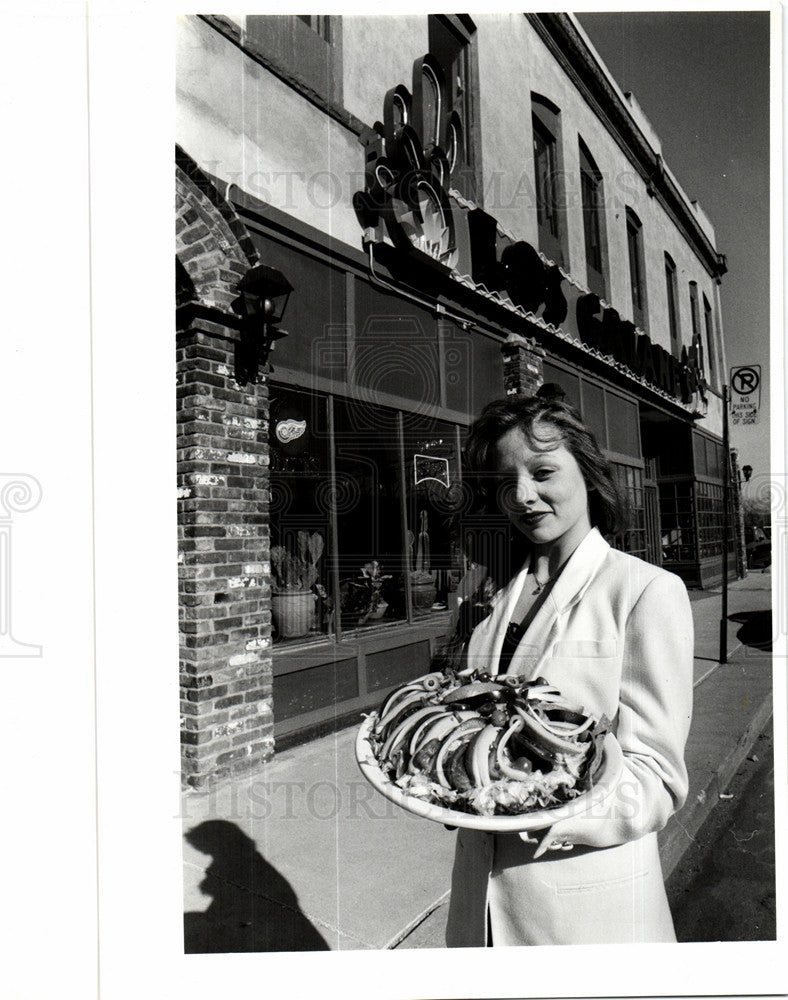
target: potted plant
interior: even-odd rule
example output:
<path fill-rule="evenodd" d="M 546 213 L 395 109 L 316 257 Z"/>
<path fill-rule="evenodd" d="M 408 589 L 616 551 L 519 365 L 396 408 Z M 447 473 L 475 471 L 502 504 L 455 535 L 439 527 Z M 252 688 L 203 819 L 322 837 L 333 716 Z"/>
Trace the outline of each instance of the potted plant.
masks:
<path fill-rule="evenodd" d="M 408 530 L 408 537 L 412 557 L 413 553 L 414 540 L 416 545 L 415 561 L 411 560 L 413 567 L 410 573 L 411 592 L 414 610 L 429 610 L 436 598 L 435 572 L 429 570 L 430 560 L 430 545 L 428 527 L 428 516 L 426 510 L 421 510 L 420 515 L 420 528 L 417 540 L 412 531 Z"/>
<path fill-rule="evenodd" d="M 359 625 L 382 618 L 388 608 L 388 604 L 383 595 L 383 584 L 391 578 L 390 574 L 383 574 L 378 560 L 372 560 L 361 567 L 359 577 L 355 580 L 345 580 L 342 586 L 342 610 L 345 615 L 354 618 Z"/>
<path fill-rule="evenodd" d="M 297 534 L 297 555 L 283 546 L 274 546 L 271 550 L 271 562 L 273 579 L 271 604 L 273 617 L 280 636 L 284 638 L 292 638 L 306 635 L 314 625 L 316 596 L 312 589 L 318 579 L 317 564 L 322 554 L 324 546 L 323 538 L 317 531 L 311 534 L 300 530 Z"/>

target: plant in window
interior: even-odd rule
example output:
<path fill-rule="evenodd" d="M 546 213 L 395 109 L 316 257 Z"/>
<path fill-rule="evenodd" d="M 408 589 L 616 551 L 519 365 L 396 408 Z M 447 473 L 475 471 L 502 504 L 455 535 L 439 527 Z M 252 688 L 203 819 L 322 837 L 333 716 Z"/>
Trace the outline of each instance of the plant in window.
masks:
<path fill-rule="evenodd" d="M 382 574 L 382 568 L 377 560 L 372 560 L 361 566 L 359 577 L 355 580 L 346 580 L 342 585 L 342 613 L 357 619 L 357 624 L 362 625 L 369 621 L 377 620 L 383 617 L 388 607 L 388 602 L 384 599 L 383 590 L 385 582 L 391 579 L 391 574 Z"/>
<path fill-rule="evenodd" d="M 408 538 L 411 551 L 413 568 L 410 573 L 413 602 L 414 608 L 420 610 L 429 609 L 435 600 L 436 592 L 435 581 L 437 573 L 429 570 L 430 562 L 430 543 L 428 527 L 428 515 L 426 510 L 421 510 L 419 519 L 420 527 L 417 539 L 412 531 L 408 530 Z M 415 562 L 413 558 L 413 553 L 414 541 L 416 545 Z"/>
<path fill-rule="evenodd" d="M 273 579 L 272 596 L 272 612 L 280 637 L 291 638 L 306 635 L 314 625 L 316 594 L 313 589 L 317 583 L 319 575 L 317 564 L 323 552 L 324 544 L 323 537 L 317 532 L 310 534 L 304 530 L 297 533 L 297 554 L 282 545 L 272 547 L 270 555 Z"/>

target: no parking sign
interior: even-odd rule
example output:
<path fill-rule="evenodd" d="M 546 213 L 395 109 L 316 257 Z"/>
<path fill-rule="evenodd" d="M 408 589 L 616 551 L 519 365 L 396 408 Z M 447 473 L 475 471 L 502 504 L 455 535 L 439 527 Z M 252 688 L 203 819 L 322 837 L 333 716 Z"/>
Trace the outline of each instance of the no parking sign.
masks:
<path fill-rule="evenodd" d="M 756 365 L 732 367 L 730 373 L 731 399 L 731 418 L 733 425 L 745 425 L 757 423 L 758 411 L 760 403 L 761 365 Z"/>

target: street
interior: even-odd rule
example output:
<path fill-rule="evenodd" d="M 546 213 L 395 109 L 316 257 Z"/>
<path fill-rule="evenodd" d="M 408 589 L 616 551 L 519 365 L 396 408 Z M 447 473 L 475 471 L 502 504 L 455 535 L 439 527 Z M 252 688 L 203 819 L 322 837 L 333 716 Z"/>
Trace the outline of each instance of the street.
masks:
<path fill-rule="evenodd" d="M 726 791 L 732 798 L 721 798 L 695 837 L 695 841 L 668 880 L 667 889 L 679 942 L 774 940 L 776 931 L 775 908 L 774 779 L 772 724 L 757 740 Z"/>

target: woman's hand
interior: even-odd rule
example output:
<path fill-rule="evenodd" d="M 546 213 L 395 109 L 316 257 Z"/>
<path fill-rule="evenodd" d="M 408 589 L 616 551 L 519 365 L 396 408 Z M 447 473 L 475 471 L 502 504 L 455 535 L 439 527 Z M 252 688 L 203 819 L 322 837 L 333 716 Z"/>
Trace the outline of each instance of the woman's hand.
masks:
<path fill-rule="evenodd" d="M 610 827 L 604 816 L 584 816 L 583 814 L 554 823 L 546 832 L 534 854 L 534 859 L 538 858 L 548 851 L 569 851 L 576 845 L 583 845 L 601 848 L 613 846 L 622 840 L 611 840 Z"/>

